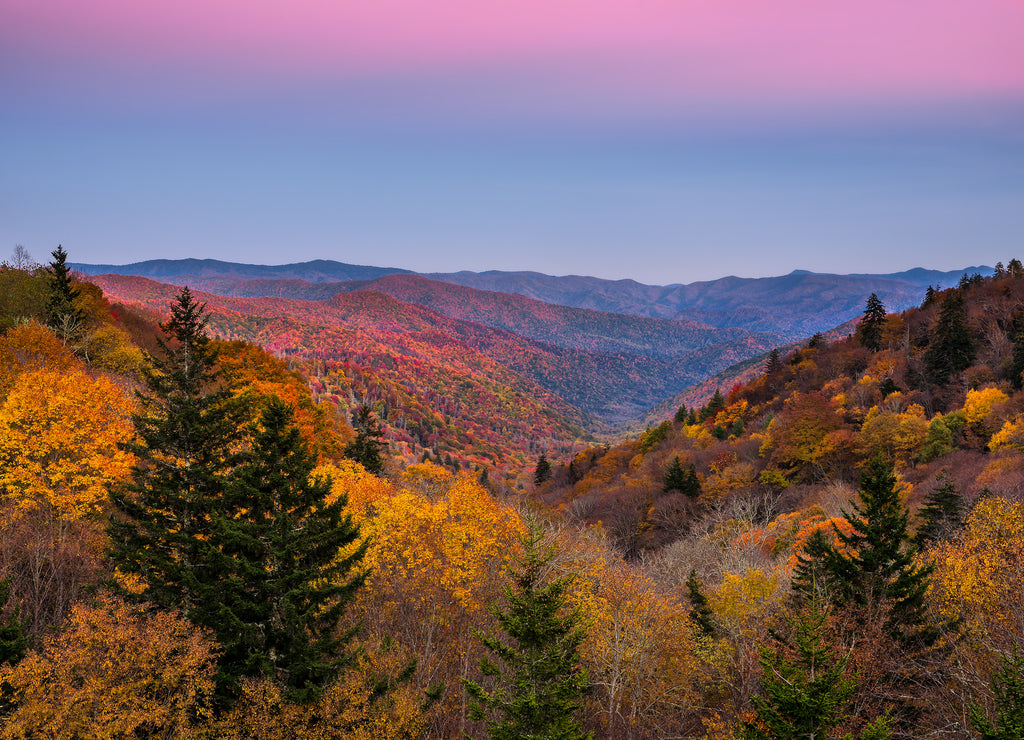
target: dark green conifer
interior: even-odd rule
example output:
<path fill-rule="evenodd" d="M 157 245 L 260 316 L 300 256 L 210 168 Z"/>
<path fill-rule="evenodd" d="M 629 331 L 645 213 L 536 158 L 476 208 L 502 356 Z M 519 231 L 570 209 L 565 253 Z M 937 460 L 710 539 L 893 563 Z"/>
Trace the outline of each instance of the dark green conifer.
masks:
<path fill-rule="evenodd" d="M 50 289 L 45 313 L 47 324 L 66 344 L 75 340 L 81 334 L 84 314 L 75 304 L 80 292 L 72 286 L 70 271 L 66 264 L 67 254 L 60 244 L 52 253 L 53 260 L 47 268 L 50 278 Z"/>
<path fill-rule="evenodd" d="M 331 499 L 331 480 L 311 477 L 316 461 L 295 425 L 291 407 L 274 397 L 267 402 L 258 424 L 250 426 L 251 440 L 225 493 L 225 516 L 215 533 L 232 576 L 223 585 L 230 598 L 222 614 L 223 620 L 215 629 L 222 648 L 221 671 L 231 681 L 243 676 L 267 676 L 284 686 L 291 697 L 303 702 L 315 698 L 322 687 L 335 677 L 347 657 L 343 647 L 352 633 L 339 633 L 338 621 L 366 574 L 355 573 L 368 542 L 352 547 L 358 539 L 358 527 L 344 511 L 346 496 Z"/>
<path fill-rule="evenodd" d="M 686 583 L 691 608 L 689 614 L 690 618 L 702 633 L 709 638 L 714 638 L 717 633 L 713 613 L 702 591 L 702 585 L 697 578 L 695 569 L 691 568 Z"/>
<path fill-rule="evenodd" d="M 378 475 L 383 472 L 384 460 L 382 452 L 384 445 L 383 441 L 384 433 L 369 407 L 364 405 L 357 409 L 355 421 L 356 431 L 356 438 L 345 447 L 344 456 L 361 464 L 368 472 Z"/>
<path fill-rule="evenodd" d="M 963 525 L 962 501 L 959 490 L 947 470 L 943 469 L 937 476 L 936 485 L 928 494 L 919 514 L 922 521 L 914 537 L 915 543 L 920 550 L 935 542 L 945 540 Z"/>
<path fill-rule="evenodd" d="M 1024 266 L 1018 258 L 1012 258 L 1007 265 L 1007 271 L 1011 277 L 1017 277 L 1024 273 Z"/>
<path fill-rule="evenodd" d="M 879 351 L 882 347 L 882 334 L 886 318 L 886 312 L 884 306 L 876 294 L 872 293 L 867 300 L 862 319 L 857 328 L 857 335 L 862 346 L 872 351 Z"/>
<path fill-rule="evenodd" d="M 551 466 L 545 455 L 542 453 L 538 459 L 534 474 L 534 485 L 539 486 L 546 481 L 549 480 L 552 474 Z"/>
<path fill-rule="evenodd" d="M 1024 321 L 1020 321 L 1017 330 L 1013 336 L 1011 363 L 1009 371 L 1009 378 L 1014 387 L 1019 390 L 1024 386 Z"/>
<path fill-rule="evenodd" d="M 676 412 L 673 419 L 674 423 L 681 423 L 685 422 L 688 417 L 689 412 L 685 404 L 679 407 Z"/>
<path fill-rule="evenodd" d="M 781 361 L 780 354 L 777 348 L 773 348 L 766 359 L 765 366 L 765 375 L 771 375 L 781 370 L 783 366 Z"/>
<path fill-rule="evenodd" d="M 554 553 L 541 547 L 542 535 L 537 524 L 531 523 L 523 542 L 524 550 L 512 575 L 512 583 L 503 588 L 506 605 L 492 610 L 505 636 L 476 634 L 498 662 L 485 658 L 479 663 L 483 674 L 497 680 L 492 691 L 473 681 L 463 680 L 470 702 L 470 718 L 476 721 L 485 719 L 490 740 L 582 740 L 592 735 L 583 731 L 577 718 L 588 682 L 586 674 L 580 666 L 580 647 L 587 634 L 579 609 L 568 610 L 566 592 L 572 579 L 568 577 L 544 583 L 544 573 Z"/>
<path fill-rule="evenodd" d="M 739 736 L 745 740 L 804 740 L 808 738 L 825 738 L 846 719 L 846 710 L 857 683 L 845 676 L 848 657 L 834 653 L 828 631 L 828 617 L 817 598 L 810 598 L 804 608 L 788 619 L 789 644 L 782 645 L 786 650 L 762 648 L 760 662 L 764 670 L 761 682 L 762 696 L 752 697 L 757 720 L 744 723 Z"/>
<path fill-rule="evenodd" d="M 171 341 L 158 340 L 162 353 L 152 359 L 152 368 L 145 373 L 147 392 L 138 394 L 140 412 L 133 416 L 137 440 L 125 447 L 136 456 L 132 482 L 125 490 L 112 492 L 111 499 L 119 515 L 110 522 L 111 556 L 119 570 L 141 576 L 147 585 L 143 597 L 161 606 L 179 608 L 196 624 L 213 628 L 220 612 L 221 581 L 220 558 L 213 540 L 213 522 L 221 513 L 224 487 L 234 463 L 236 444 L 240 437 L 240 406 L 220 380 L 206 330 L 205 304 L 197 304 L 187 286 L 180 291 L 171 309 L 171 319 L 160 327 Z"/>
<path fill-rule="evenodd" d="M 828 590 L 837 605 L 855 607 L 870 620 L 882 620 L 887 633 L 902 644 L 920 647 L 930 645 L 939 633 L 926 617 L 925 596 L 932 567 L 915 564 L 916 550 L 910 540 L 908 530 L 908 514 L 899 497 L 892 465 L 879 456 L 869 461 L 861 478 L 859 502 L 853 502 L 853 512 L 842 511 L 853 528 L 849 534 L 836 530 L 837 537 L 845 547 L 845 553 L 830 547 L 825 561 Z"/>
<path fill-rule="evenodd" d="M 685 485 L 685 473 L 679 457 L 675 456 L 672 462 L 663 477 L 663 489 L 665 492 L 674 491 L 682 491 Z"/>
<path fill-rule="evenodd" d="M 996 714 L 994 719 L 990 719 L 979 705 L 973 703 L 970 708 L 970 719 L 972 727 L 978 732 L 982 740 L 1021 740 L 1024 736 L 1024 657 L 1016 646 L 1009 656 L 1001 656 L 1001 665 L 992 682 Z"/>
<path fill-rule="evenodd" d="M 926 308 L 932 305 L 934 302 L 936 291 L 930 284 L 926 290 L 924 299 L 921 305 L 922 309 Z"/>
<path fill-rule="evenodd" d="M 10 597 L 10 579 L 2 579 L 0 583 L 0 636 L 0 666 L 17 664 L 25 655 L 29 645 L 29 641 L 26 626 L 21 620 L 19 610 L 16 605 L 9 609 L 7 617 L 2 619 L 2 614 L 6 610 Z"/>
<path fill-rule="evenodd" d="M 791 578 L 791 588 L 797 601 L 801 603 L 813 598 L 821 598 L 826 594 L 828 586 L 828 574 L 827 561 L 833 549 L 824 529 L 818 528 L 810 536 L 805 543 L 802 550 L 797 556 L 797 562 Z"/>
<path fill-rule="evenodd" d="M 827 345 L 824 337 L 820 332 L 816 332 L 808 341 L 807 348 L 815 350 L 823 350 Z"/>
<path fill-rule="evenodd" d="M 949 293 L 943 303 L 938 321 L 931 334 L 925 356 L 925 361 L 929 376 L 933 382 L 940 384 L 945 383 L 951 376 L 968 368 L 974 360 L 975 354 L 974 341 L 966 323 L 966 315 L 961 292 L 957 290 Z"/>

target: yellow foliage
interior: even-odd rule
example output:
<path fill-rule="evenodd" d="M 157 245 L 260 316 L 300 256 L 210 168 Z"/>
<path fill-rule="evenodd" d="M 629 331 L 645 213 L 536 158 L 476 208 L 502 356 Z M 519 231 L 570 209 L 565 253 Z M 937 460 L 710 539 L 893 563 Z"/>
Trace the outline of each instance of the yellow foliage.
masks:
<path fill-rule="evenodd" d="M 997 426 L 1001 426 L 997 420 L 998 405 L 1002 404 L 1008 400 L 1008 396 L 997 388 L 992 387 L 978 390 L 968 390 L 963 410 L 966 422 L 973 431 L 980 436 L 985 437 L 990 436 Z"/>
<path fill-rule="evenodd" d="M 314 740 L 332 740 L 343 737 L 347 740 L 411 740 L 422 736 L 425 720 L 420 705 L 422 700 L 411 686 L 398 686 L 382 698 L 375 697 L 374 688 L 377 680 L 396 675 L 403 668 L 392 659 L 394 653 L 372 653 L 361 655 L 357 662 L 328 687 L 317 701 L 310 705 L 292 702 L 282 695 L 278 686 L 267 680 L 243 679 L 241 696 L 229 712 L 210 726 L 205 734 L 219 740 L 291 740 L 295 738 Z"/>
<path fill-rule="evenodd" d="M 105 377 L 93 378 L 79 370 L 39 369 L 20 374 L 0 410 L 0 490 L 22 510 L 39 506 L 48 507 L 67 520 L 95 513 L 103 507 L 111 484 L 126 477 L 132 463 L 132 457 L 117 446 L 132 436 L 131 403 L 122 390 Z"/>
<path fill-rule="evenodd" d="M 767 573 L 759 569 L 748 569 L 743 575 L 727 573 L 718 589 L 708 599 L 710 606 L 723 628 L 728 634 L 739 635 L 759 631 L 769 620 L 781 601 L 778 575 L 774 573 Z"/>
<path fill-rule="evenodd" d="M 32 322 L 13 327 L 0 336 L 0 397 L 4 397 L 13 385 L 17 376 L 24 372 L 46 368 L 56 371 L 66 371 L 73 368 L 80 369 L 83 365 L 73 354 L 50 330 L 38 323 Z"/>
<path fill-rule="evenodd" d="M 1024 452 L 1024 415 L 1018 415 L 1011 421 L 1005 422 L 1002 427 L 997 433 L 993 435 L 989 442 L 989 450 L 996 451 L 1003 448 L 1015 449 L 1019 452 Z"/>
<path fill-rule="evenodd" d="M 886 411 L 874 406 L 870 409 L 857 436 L 857 451 L 867 458 L 881 451 L 899 464 L 906 464 L 916 458 L 927 439 L 928 425 L 923 408 L 917 404 L 913 404 L 904 412 Z"/>
<path fill-rule="evenodd" d="M 75 606 L 66 629 L 49 637 L 16 666 L 0 668 L 0 681 L 7 681 L 13 687 L 15 706 L 0 733 L 2 740 L 18 740 L 44 737 L 66 739 L 79 738 L 190 737 L 190 719 L 208 716 L 208 704 L 213 691 L 216 660 L 214 644 L 186 620 L 170 612 L 133 607 L 113 597 L 102 596 L 93 604 Z"/>
<path fill-rule="evenodd" d="M 144 365 L 145 361 L 143 353 L 131 340 L 126 332 L 110 324 L 103 324 L 88 336 L 86 343 L 88 355 L 93 365 L 104 369 L 123 374 L 138 373 Z"/>
<path fill-rule="evenodd" d="M 327 503 L 333 503 L 341 494 L 347 497 L 347 509 L 358 522 L 372 515 L 378 502 L 393 494 L 392 484 L 386 478 L 379 478 L 365 470 L 361 464 L 351 460 L 344 459 L 334 463 L 325 463 L 318 466 L 311 472 L 314 478 L 330 477 L 332 482 L 332 491 Z"/>
<path fill-rule="evenodd" d="M 1020 586 L 1024 581 L 1024 504 L 993 496 L 978 502 L 968 519 L 964 531 L 957 541 L 945 545 L 933 553 L 936 565 L 931 587 L 932 598 L 945 618 L 959 617 L 962 621 L 963 629 L 983 644 L 992 645 L 1000 637 L 1020 638 L 1020 615 L 1023 606 Z"/>
<path fill-rule="evenodd" d="M 753 485 L 757 479 L 757 469 L 753 464 L 745 462 L 738 462 L 721 469 L 718 473 L 708 475 L 701 488 L 707 500 L 711 501 L 725 497 L 730 491 Z"/>

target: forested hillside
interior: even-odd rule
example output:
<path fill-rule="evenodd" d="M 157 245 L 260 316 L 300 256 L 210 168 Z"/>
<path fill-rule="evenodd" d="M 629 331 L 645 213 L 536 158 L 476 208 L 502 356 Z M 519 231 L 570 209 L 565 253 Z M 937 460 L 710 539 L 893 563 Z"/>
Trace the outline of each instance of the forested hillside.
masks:
<path fill-rule="evenodd" d="M 154 294 L 126 305 L 68 274 L 62 249 L 46 269 L 23 263 L 0 266 L 0 737 L 332 738 L 581 737 L 833 738 L 1018 737 L 1022 713 L 1024 529 L 1024 269 L 1016 259 L 992 278 L 968 277 L 956 288 L 927 292 L 921 307 L 890 315 L 873 295 L 850 339 L 814 337 L 793 351 L 772 353 L 755 378 L 716 394 L 700 408 L 682 408 L 634 441 L 536 457 L 529 492 L 519 495 L 489 479 L 486 468 L 459 471 L 389 453 L 372 408 L 330 400 L 318 364 L 290 363 L 228 333 L 233 328 L 310 331 L 305 341 L 354 342 L 372 365 L 375 348 L 356 331 L 327 336 L 280 309 L 240 313 L 229 301 L 205 306 L 193 292 L 145 283 Z M 362 316 L 343 296 L 320 310 Z M 406 305 L 373 293 L 382 317 Z M 449 343 L 454 368 L 472 364 Z M 439 318 L 423 313 L 424 335 Z"/>

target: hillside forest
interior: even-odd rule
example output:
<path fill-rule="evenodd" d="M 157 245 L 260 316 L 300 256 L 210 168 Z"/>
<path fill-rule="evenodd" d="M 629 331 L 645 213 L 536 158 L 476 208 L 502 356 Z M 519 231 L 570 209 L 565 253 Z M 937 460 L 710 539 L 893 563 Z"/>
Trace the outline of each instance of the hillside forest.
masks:
<path fill-rule="evenodd" d="M 598 444 L 572 428 L 572 407 L 551 411 L 544 388 L 478 355 L 454 354 L 447 378 L 426 360 L 423 336 L 407 341 L 396 324 L 388 351 L 405 348 L 429 381 L 476 388 L 501 373 L 490 406 L 510 417 L 479 420 L 473 455 L 449 459 L 461 443 L 451 414 L 441 413 L 426 460 L 377 402 L 325 389 L 330 366 L 259 345 L 262 329 L 289 321 L 267 308 L 264 324 L 184 288 L 170 288 L 148 301 L 120 300 L 70 270 L 60 246 L 45 267 L 18 252 L 0 272 L 0 738 L 800 738 L 1021 738 L 1024 731 L 1024 375 L 1024 268 L 1016 258 L 989 277 L 967 276 L 955 288 L 929 288 L 919 306 L 891 315 L 873 293 L 849 336 L 815 334 L 792 350 L 772 350 L 746 382 L 720 389 L 699 406 L 682 405 L 634 439 Z M 547 430 L 534 447 L 519 445 L 510 464 L 497 440 L 511 426 Z M 336 335 L 307 335 L 322 344 L 361 337 L 369 357 L 375 344 L 339 324 Z M 223 331 L 247 322 L 254 341 Z"/>

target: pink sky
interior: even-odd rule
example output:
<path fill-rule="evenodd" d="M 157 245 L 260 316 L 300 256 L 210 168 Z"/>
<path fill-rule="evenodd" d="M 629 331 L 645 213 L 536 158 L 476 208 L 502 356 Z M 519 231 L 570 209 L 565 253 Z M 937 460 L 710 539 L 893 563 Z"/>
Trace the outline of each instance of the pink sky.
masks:
<path fill-rule="evenodd" d="M 1024 2 L 1017 0 L 659 0 L 437 0 L 418 2 L 414 0 L 179 0 L 175 2 L 141 2 L 137 0 L 0 0 L 4 23 L 0 43 L 102 66 L 135 65 L 184 73 L 199 68 L 242 79 L 274 77 L 283 81 L 415 76 L 487 69 L 538 72 L 567 83 L 579 80 L 621 91 L 647 91 L 650 95 L 707 94 L 726 99 L 762 96 L 796 99 L 825 97 L 884 100 L 908 95 L 922 100 L 973 97 L 1016 97 L 1024 93 Z"/>

